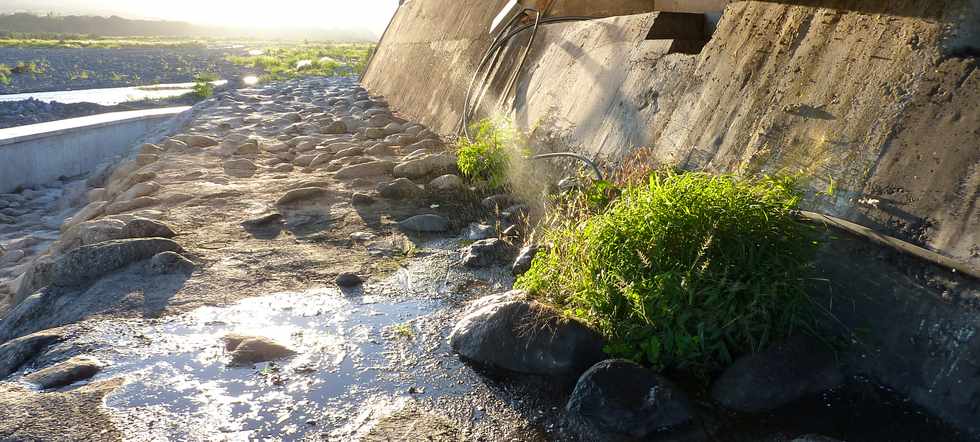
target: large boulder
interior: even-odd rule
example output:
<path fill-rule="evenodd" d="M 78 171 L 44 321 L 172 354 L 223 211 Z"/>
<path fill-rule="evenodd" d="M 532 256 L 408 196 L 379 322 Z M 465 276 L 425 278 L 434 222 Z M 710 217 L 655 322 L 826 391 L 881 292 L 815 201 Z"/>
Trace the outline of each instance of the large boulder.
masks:
<path fill-rule="evenodd" d="M 623 441 L 646 440 L 660 431 L 682 425 L 692 420 L 692 413 L 689 399 L 667 379 L 631 361 L 614 359 L 600 362 L 587 370 L 579 379 L 566 406 L 566 428 L 583 439 L 590 441 Z"/>
<path fill-rule="evenodd" d="M 66 386 L 82 380 L 88 379 L 94 376 L 103 368 L 103 364 L 99 361 L 90 357 L 78 356 L 55 365 L 27 375 L 23 378 L 27 382 L 36 385 L 43 389 L 48 389 Z"/>
<path fill-rule="evenodd" d="M 398 223 L 400 228 L 407 231 L 423 233 L 436 233 L 448 231 L 450 222 L 447 218 L 439 215 L 429 214 L 424 214 L 411 217 Z"/>
<path fill-rule="evenodd" d="M 560 376 L 577 376 L 604 357 L 602 338 L 587 326 L 573 319 L 563 318 L 560 312 L 537 302 L 526 300 L 522 292 L 511 292 L 505 295 L 482 299 L 472 303 L 451 333 L 450 342 L 452 349 L 466 359 L 487 367 L 503 369 L 521 373 Z"/>
<path fill-rule="evenodd" d="M 67 253 L 56 260 L 51 271 L 51 283 L 58 286 L 72 286 L 79 285 L 136 262 L 150 258 L 159 253 L 169 251 L 181 253 L 183 249 L 175 242 L 169 239 L 159 238 L 142 238 L 111 241 L 81 247 Z"/>
<path fill-rule="evenodd" d="M 804 397 L 828 390 L 842 384 L 844 377 L 833 353 L 822 343 L 811 338 L 794 337 L 762 352 L 745 356 L 739 359 L 722 373 L 712 386 L 711 395 L 714 400 L 732 410 L 751 413 L 758 413 L 770 411 Z"/>

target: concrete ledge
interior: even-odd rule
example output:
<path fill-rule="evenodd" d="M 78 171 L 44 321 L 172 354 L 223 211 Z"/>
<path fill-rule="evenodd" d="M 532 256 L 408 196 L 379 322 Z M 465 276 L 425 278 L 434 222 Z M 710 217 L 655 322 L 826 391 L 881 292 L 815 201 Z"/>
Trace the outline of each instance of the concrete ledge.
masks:
<path fill-rule="evenodd" d="M 21 186 L 27 187 L 51 182 L 62 176 L 73 176 L 90 172 L 99 164 L 110 158 L 124 153 L 158 125 L 189 109 L 189 106 L 102 114 L 0 130 L 0 192 L 9 192 Z"/>

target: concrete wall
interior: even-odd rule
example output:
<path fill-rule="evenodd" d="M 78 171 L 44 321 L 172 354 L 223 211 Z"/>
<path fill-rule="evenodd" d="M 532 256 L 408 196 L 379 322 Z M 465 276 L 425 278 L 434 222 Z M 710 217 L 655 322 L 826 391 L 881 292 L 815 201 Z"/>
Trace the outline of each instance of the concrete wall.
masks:
<path fill-rule="evenodd" d="M 810 178 L 807 207 L 863 224 L 957 259 L 980 265 L 980 151 L 977 134 L 980 123 L 980 74 L 973 58 L 949 58 L 944 45 L 951 30 L 969 28 L 962 20 L 971 11 L 955 1 L 799 1 L 794 4 L 750 1 L 728 4 L 709 43 L 697 54 L 671 53 L 671 40 L 645 40 L 646 33 L 659 18 L 655 13 L 543 27 L 513 96 L 497 99 L 528 36 L 516 39 L 482 101 L 482 115 L 508 115 L 543 139 L 558 140 L 566 147 L 616 161 L 640 147 L 651 147 L 655 161 L 720 172 L 795 172 Z M 458 128 L 464 95 L 476 66 L 489 44 L 486 32 L 502 1 L 470 3 L 447 0 L 417 0 L 402 5 L 363 83 L 374 92 L 388 95 L 395 108 L 447 135 Z"/>
<path fill-rule="evenodd" d="M 20 186 L 28 187 L 52 182 L 63 176 L 75 176 L 90 172 L 98 165 L 108 159 L 127 152 L 137 142 L 162 123 L 172 119 L 178 114 L 189 108 L 183 107 L 111 113 L 0 130 L 0 192 L 9 192 Z"/>
<path fill-rule="evenodd" d="M 923 247 L 975 268 L 980 262 L 980 71 L 969 42 L 976 33 L 976 0 L 789 0 L 728 3 L 709 42 L 694 55 L 676 51 L 676 40 L 646 38 L 659 20 L 675 19 L 657 12 L 548 26 L 540 31 L 514 94 L 498 98 L 528 36 L 516 39 L 481 101 L 480 116 L 507 115 L 531 134 L 538 150 L 573 149 L 613 163 L 642 151 L 650 162 L 716 172 L 799 174 L 807 178 L 806 208 L 850 220 Z M 980 288 L 978 281 L 846 235 L 829 238 L 819 263 L 818 301 L 834 316 L 833 325 L 858 338 L 862 351 L 853 362 L 856 371 L 867 373 L 906 394 L 945 419 L 975 433 L 980 429 Z M 412 0 L 401 7 L 363 82 L 372 92 L 386 95 L 394 108 L 446 135 L 457 131 L 464 96 L 474 69 L 489 44 L 486 32 L 502 1 Z M 712 5 L 666 0 L 654 3 L 672 9 L 710 9 Z"/>

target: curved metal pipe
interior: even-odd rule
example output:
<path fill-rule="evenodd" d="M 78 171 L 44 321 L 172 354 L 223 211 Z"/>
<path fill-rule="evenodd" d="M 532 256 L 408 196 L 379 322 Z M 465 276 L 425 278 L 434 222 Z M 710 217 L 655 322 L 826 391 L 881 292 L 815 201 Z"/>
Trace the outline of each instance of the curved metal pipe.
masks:
<path fill-rule="evenodd" d="M 563 157 L 576 159 L 588 165 L 593 171 L 599 181 L 605 180 L 601 171 L 593 161 L 581 155 L 570 152 L 557 152 L 553 153 L 541 154 L 530 157 L 530 160 L 536 160 L 560 157 Z"/>
<path fill-rule="evenodd" d="M 517 15 L 508 24 L 494 39 L 475 71 L 464 97 L 464 107 L 460 123 L 461 127 L 456 133 L 462 133 L 465 138 L 470 139 L 468 130 L 470 114 L 476 110 L 471 111 L 471 97 L 479 75 L 491 60 L 494 59 L 494 65 L 499 55 L 498 51 L 508 42 L 517 35 L 529 29 L 536 28 L 540 25 L 575 21 L 584 21 L 596 19 L 595 17 L 579 16 L 564 16 L 539 18 L 536 24 L 530 24 L 519 27 L 509 32 L 506 30 L 514 25 L 521 15 Z M 487 70 L 486 77 L 480 82 L 478 90 L 482 90 L 486 85 L 491 69 Z M 523 13 L 530 9 L 526 8 Z"/>

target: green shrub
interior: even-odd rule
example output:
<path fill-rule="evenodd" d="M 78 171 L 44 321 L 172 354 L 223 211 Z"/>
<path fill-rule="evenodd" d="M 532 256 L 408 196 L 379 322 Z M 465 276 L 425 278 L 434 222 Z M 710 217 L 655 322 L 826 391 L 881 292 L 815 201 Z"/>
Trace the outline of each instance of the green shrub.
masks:
<path fill-rule="evenodd" d="M 509 166 L 508 146 L 513 146 L 517 137 L 515 132 L 504 127 L 499 126 L 489 119 L 485 119 L 473 125 L 470 130 L 473 139 L 460 138 L 457 144 L 457 166 L 464 177 L 472 181 L 486 181 L 491 188 L 499 188 L 503 186 L 506 180 Z"/>
<path fill-rule="evenodd" d="M 535 296 L 592 325 L 608 338 L 607 354 L 647 363 L 658 369 L 685 369 L 701 374 L 722 367 L 740 354 L 761 349 L 772 341 L 809 327 L 813 317 L 803 283 L 816 245 L 811 227 L 797 222 L 792 215 L 801 197 L 791 179 L 767 178 L 753 180 L 704 174 L 662 171 L 652 174 L 647 183 L 628 187 L 605 208 L 596 208 L 594 190 L 581 195 L 579 215 L 563 213 L 542 229 L 550 250 L 537 256 L 528 272 L 517 283 Z M 599 189 L 602 195 L 610 194 L 609 189 Z"/>
<path fill-rule="evenodd" d="M 212 83 L 218 79 L 217 75 L 212 73 L 200 73 L 195 78 L 195 83 L 192 89 L 194 95 L 201 99 L 205 99 L 211 97 L 214 93 L 214 87 Z"/>

